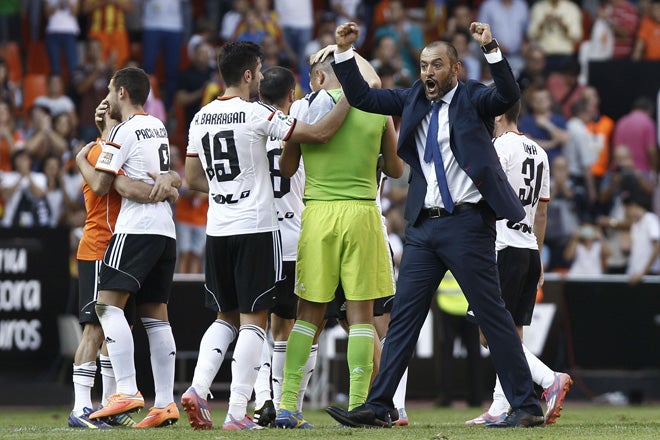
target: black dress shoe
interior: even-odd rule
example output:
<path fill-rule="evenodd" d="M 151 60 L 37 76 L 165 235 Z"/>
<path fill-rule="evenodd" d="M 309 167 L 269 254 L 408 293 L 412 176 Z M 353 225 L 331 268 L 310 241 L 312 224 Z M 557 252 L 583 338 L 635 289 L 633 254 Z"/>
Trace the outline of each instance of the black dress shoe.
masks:
<path fill-rule="evenodd" d="M 347 411 L 341 408 L 333 406 L 327 408 L 326 412 L 337 421 L 343 425 L 351 427 L 374 428 L 391 428 L 392 425 L 389 413 L 386 416 L 386 420 L 379 419 L 376 415 L 374 411 L 364 405 L 362 405 L 350 411 Z"/>
<path fill-rule="evenodd" d="M 544 424 L 544 415 L 536 416 L 531 414 L 519 408 L 518 409 L 512 410 L 501 423 L 485 425 L 490 428 L 505 428 L 528 427 L 540 426 Z"/>

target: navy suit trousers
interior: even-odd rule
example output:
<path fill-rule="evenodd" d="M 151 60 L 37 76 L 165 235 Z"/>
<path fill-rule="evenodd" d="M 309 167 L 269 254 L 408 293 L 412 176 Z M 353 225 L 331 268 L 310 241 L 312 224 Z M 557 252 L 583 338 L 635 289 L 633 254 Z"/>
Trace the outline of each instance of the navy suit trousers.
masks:
<path fill-rule="evenodd" d="M 406 238 L 389 328 L 382 353 L 380 369 L 367 398 L 367 406 L 374 410 L 379 418 L 386 419 L 386 409 L 393 407 L 392 398 L 402 375 L 411 359 L 422 327 L 439 284 L 448 269 L 452 272 L 467 298 L 481 328 L 488 341 L 494 366 L 500 378 L 504 392 L 512 408 L 521 408 L 534 415 L 543 415 L 534 391 L 530 371 L 522 350 L 522 346 L 511 315 L 506 309 L 501 296 L 494 244 L 496 234 L 494 213 L 484 202 L 471 209 L 461 210 L 457 214 L 435 218 L 421 217 L 415 225 L 407 225 Z"/>

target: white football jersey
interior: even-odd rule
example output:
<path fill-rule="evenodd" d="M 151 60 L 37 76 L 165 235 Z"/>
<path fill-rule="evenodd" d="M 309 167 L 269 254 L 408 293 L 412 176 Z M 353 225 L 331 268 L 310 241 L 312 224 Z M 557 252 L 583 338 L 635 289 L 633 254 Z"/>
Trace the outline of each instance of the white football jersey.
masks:
<path fill-rule="evenodd" d="M 304 194 L 305 174 L 303 162 L 301 157 L 298 171 L 290 178 L 282 177 L 279 168 L 279 160 L 282 153 L 282 146 L 280 140 L 270 137 L 267 143 L 268 156 L 270 173 L 282 241 L 282 253 L 284 261 L 296 261 L 297 249 L 301 226 L 301 215 L 305 206 L 302 200 Z"/>
<path fill-rule="evenodd" d="M 170 169 L 170 151 L 167 131 L 160 120 L 145 113 L 138 113 L 113 128 L 110 133 L 107 140 L 103 142 L 101 154 L 96 164 L 96 169 L 117 174 L 120 169 L 131 179 L 143 181 L 150 184 L 155 183 L 148 173 L 156 174 L 167 173 Z M 164 235 L 176 239 L 175 228 L 171 208 L 169 202 L 149 203 L 139 203 L 123 198 L 120 211 L 115 228 L 115 233 Z"/>
<path fill-rule="evenodd" d="M 295 126 L 295 119 L 261 102 L 249 102 L 237 97 L 221 97 L 202 107 L 190 124 L 187 157 L 199 157 L 205 171 L 209 186 L 209 209 L 207 217 L 207 234 L 213 236 L 223 236 L 273 231 L 278 229 L 278 220 L 273 195 L 266 144 L 269 137 L 287 140 Z"/>
<path fill-rule="evenodd" d="M 494 139 L 494 145 L 504 171 L 508 178 L 509 183 L 519 196 L 526 214 L 524 219 L 516 223 L 505 219 L 496 221 L 497 236 L 496 241 L 496 250 L 500 250 L 506 247 L 511 247 L 527 249 L 539 249 L 533 229 L 535 215 L 539 200 L 548 201 L 550 196 L 549 184 L 550 178 L 547 154 L 538 144 L 520 133 L 514 132 L 507 132 Z"/>

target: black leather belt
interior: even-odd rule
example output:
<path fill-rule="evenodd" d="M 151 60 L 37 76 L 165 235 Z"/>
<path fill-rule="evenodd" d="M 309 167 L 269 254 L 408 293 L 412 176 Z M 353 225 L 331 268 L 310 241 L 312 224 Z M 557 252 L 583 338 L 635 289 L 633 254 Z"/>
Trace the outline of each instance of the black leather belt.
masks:
<path fill-rule="evenodd" d="M 455 215 L 468 210 L 477 208 L 479 204 L 471 203 L 464 203 L 455 206 L 452 214 L 444 208 L 436 207 L 422 208 L 420 212 L 420 217 L 425 218 L 438 218 L 448 216 Z"/>

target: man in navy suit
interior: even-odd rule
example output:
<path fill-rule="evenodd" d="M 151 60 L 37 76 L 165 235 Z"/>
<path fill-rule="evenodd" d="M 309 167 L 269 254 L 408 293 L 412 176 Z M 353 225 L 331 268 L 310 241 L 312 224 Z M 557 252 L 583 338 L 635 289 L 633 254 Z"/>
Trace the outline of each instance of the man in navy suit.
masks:
<path fill-rule="evenodd" d="M 539 426 L 544 419 L 512 317 L 506 310 L 501 296 L 494 244 L 496 218 L 506 218 L 516 223 L 524 217 L 524 210 L 518 197 L 508 183 L 491 141 L 494 117 L 503 113 L 520 98 L 520 92 L 509 65 L 501 53 L 487 23 L 472 23 L 470 28 L 473 38 L 482 46 L 495 83 L 494 89 L 474 81 L 463 83 L 457 80 L 460 63 L 455 47 L 445 42 L 433 42 L 425 47 L 420 57 L 420 78 L 408 90 L 371 89 L 361 77 L 351 48 L 359 33 L 355 23 L 347 23 L 337 27 L 334 69 L 350 104 L 367 112 L 402 116 L 397 154 L 411 166 L 410 183 L 405 215 L 408 222 L 406 238 L 388 334 L 382 353 L 380 371 L 373 384 L 365 404 L 350 411 L 335 407 L 328 408 L 328 413 L 342 424 L 357 427 L 389 427 L 398 416 L 393 407 L 392 398 L 400 378 L 409 362 L 436 289 L 448 269 L 453 273 L 467 298 L 488 341 L 494 365 L 512 408 L 506 419 L 495 427 Z"/>

